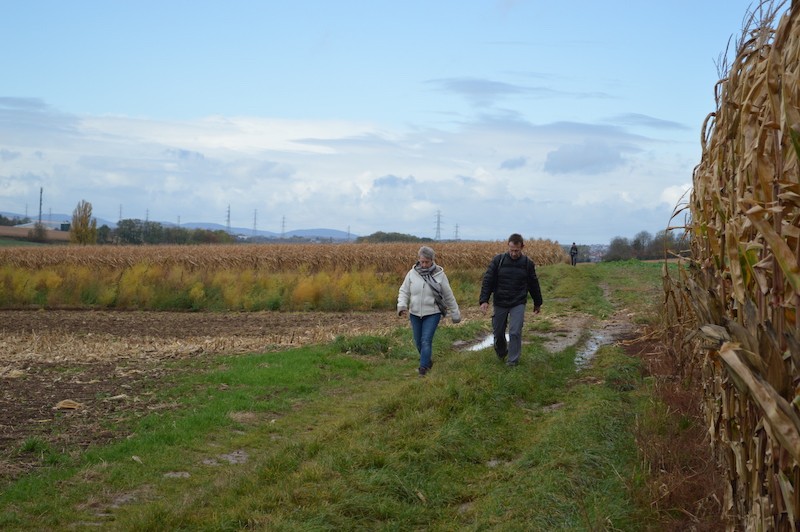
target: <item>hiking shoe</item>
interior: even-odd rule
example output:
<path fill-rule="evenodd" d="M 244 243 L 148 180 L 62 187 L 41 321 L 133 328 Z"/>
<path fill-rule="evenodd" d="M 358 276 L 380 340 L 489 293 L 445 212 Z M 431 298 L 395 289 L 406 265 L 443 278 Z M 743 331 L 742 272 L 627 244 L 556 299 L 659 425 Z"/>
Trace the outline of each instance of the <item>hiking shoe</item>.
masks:
<path fill-rule="evenodd" d="M 418 371 L 420 377 L 424 377 L 427 373 L 428 372 L 428 368 L 424 367 L 419 367 Z"/>
<path fill-rule="evenodd" d="M 499 353 L 497 354 L 498 358 L 502 361 L 504 361 L 508 353 L 509 352 L 505 352 L 501 354 Z"/>
<path fill-rule="evenodd" d="M 513 368 L 518 366 L 518 362 L 507 362 L 506 364 L 508 368 Z"/>

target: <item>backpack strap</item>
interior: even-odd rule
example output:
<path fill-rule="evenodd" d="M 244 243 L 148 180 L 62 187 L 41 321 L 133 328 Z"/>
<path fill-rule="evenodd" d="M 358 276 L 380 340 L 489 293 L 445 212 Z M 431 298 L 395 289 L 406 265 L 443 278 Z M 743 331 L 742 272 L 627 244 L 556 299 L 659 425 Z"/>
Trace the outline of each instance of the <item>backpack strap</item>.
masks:
<path fill-rule="evenodd" d="M 499 275 L 499 271 L 502 266 L 505 257 L 505 253 L 504 253 L 500 255 L 501 257 L 495 270 L 494 275 L 494 284 L 496 288 L 498 280 Z"/>

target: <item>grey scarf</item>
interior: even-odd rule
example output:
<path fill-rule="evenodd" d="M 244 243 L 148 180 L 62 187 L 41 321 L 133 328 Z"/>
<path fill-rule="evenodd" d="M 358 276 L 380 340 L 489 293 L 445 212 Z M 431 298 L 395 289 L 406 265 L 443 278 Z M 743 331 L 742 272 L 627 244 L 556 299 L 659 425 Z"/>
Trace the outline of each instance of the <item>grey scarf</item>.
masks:
<path fill-rule="evenodd" d="M 419 263 L 415 264 L 414 268 L 416 271 L 431 288 L 433 292 L 435 304 L 440 311 L 443 317 L 447 315 L 447 310 L 443 300 L 441 284 L 433 278 L 433 274 L 436 273 L 438 266 L 434 263 L 428 268 L 422 268 Z"/>

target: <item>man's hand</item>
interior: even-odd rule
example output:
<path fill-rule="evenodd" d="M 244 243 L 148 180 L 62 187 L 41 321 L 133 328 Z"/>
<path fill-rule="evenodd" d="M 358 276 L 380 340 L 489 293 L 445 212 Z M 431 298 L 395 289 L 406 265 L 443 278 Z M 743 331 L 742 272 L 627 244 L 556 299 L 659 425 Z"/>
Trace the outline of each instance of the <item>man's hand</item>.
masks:
<path fill-rule="evenodd" d="M 536 314 L 539 314 L 540 312 L 541 307 L 539 306 L 534 306 L 533 312 Z"/>
<path fill-rule="evenodd" d="M 405 317 L 407 313 L 407 310 L 402 310 L 398 313 L 400 317 Z"/>
<path fill-rule="evenodd" d="M 482 303 L 481 302 L 480 307 L 481 311 L 485 314 L 488 308 L 488 303 L 486 302 Z"/>

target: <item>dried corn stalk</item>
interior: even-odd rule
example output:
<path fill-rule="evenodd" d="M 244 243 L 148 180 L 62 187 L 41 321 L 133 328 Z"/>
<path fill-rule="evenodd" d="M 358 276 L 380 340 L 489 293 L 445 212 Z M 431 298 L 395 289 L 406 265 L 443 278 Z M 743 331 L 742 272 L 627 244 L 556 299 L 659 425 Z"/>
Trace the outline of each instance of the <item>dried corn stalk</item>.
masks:
<path fill-rule="evenodd" d="M 797 530 L 800 526 L 800 320 L 797 310 L 800 292 L 800 14 L 793 3 L 787 10 L 784 2 L 762 2 L 745 28 L 726 77 L 716 85 L 717 108 L 703 125 L 702 160 L 694 172 L 687 230 L 691 243 L 691 256 L 683 261 L 675 279 L 666 278 L 665 289 L 672 333 L 671 345 L 686 367 L 700 368 L 705 395 L 705 410 L 714 447 L 726 471 L 728 482 L 724 516 L 729 529 L 764 530 Z"/>
<path fill-rule="evenodd" d="M 257 269 L 272 272 L 295 271 L 301 267 L 310 272 L 329 271 L 370 270 L 383 273 L 392 272 L 406 272 L 415 259 L 420 243 L 349 244 L 309 244 L 205 245 L 113 246 L 15 247 L 0 248 L 0 268 L 4 265 L 28 269 L 36 269 L 67 265 L 81 265 L 107 269 L 124 269 L 139 264 L 149 264 L 167 266 L 179 266 L 189 269 Z M 506 250 L 506 242 L 444 242 L 432 244 L 437 254 L 437 261 L 449 270 L 478 268 L 483 269 L 495 254 Z M 525 253 L 539 265 L 567 262 L 566 254 L 558 242 L 538 239 L 527 241 Z"/>

